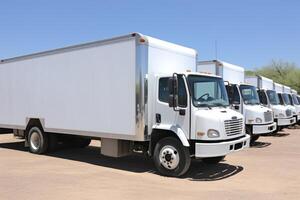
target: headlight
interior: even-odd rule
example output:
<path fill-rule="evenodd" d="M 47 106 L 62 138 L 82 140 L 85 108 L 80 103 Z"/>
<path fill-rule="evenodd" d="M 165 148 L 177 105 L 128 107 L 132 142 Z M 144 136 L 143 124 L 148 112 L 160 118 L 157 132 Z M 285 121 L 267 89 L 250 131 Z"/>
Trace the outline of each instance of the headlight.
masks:
<path fill-rule="evenodd" d="M 209 129 L 211 130 L 208 130 L 207 135 L 209 138 L 215 138 L 220 137 L 220 135 L 218 131 L 213 129 Z"/>
<path fill-rule="evenodd" d="M 279 117 L 285 117 L 285 115 L 281 113 L 280 112 Z"/>
<path fill-rule="evenodd" d="M 262 119 L 260 118 L 256 118 L 255 122 L 256 120 L 256 123 L 262 123 Z"/>

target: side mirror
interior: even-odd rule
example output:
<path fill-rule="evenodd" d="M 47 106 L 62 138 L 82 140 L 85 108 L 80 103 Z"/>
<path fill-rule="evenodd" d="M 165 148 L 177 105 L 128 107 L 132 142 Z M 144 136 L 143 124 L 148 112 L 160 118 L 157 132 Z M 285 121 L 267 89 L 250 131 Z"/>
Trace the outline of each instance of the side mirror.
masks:
<path fill-rule="evenodd" d="M 169 78 L 168 83 L 169 96 L 168 103 L 169 103 L 169 107 L 173 107 L 174 108 L 178 107 L 178 81 L 177 76 L 172 76 L 174 77 Z"/>

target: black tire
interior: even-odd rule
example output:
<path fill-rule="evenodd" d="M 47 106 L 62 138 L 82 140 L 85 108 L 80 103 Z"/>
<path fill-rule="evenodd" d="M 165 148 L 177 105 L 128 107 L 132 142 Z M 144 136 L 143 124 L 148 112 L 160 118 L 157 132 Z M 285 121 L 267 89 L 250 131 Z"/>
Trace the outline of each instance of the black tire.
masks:
<path fill-rule="evenodd" d="M 160 174 L 167 176 L 176 177 L 178 177 L 184 175 L 188 170 L 190 166 L 191 162 L 190 153 L 188 148 L 183 146 L 181 142 L 177 139 L 173 137 L 167 137 L 158 141 L 155 147 L 154 152 L 153 160 L 156 167 Z M 170 153 L 168 152 L 170 149 Z M 168 164 L 168 169 L 167 167 Z"/>
<path fill-rule="evenodd" d="M 31 153 L 38 154 L 43 154 L 47 152 L 49 145 L 49 141 L 48 134 L 43 131 L 42 128 L 41 128 L 37 126 L 34 126 L 29 129 L 27 140 L 29 145 L 29 150 Z"/>
<path fill-rule="evenodd" d="M 221 156 L 217 157 L 203 158 L 202 161 L 206 164 L 215 164 L 213 165 L 217 164 L 225 158 L 225 156 Z"/>
<path fill-rule="evenodd" d="M 256 142 L 254 141 L 257 141 L 259 137 L 259 135 L 254 135 L 252 132 L 252 130 L 250 126 L 246 126 L 246 134 L 250 135 L 250 145 L 252 145 Z"/>
<path fill-rule="evenodd" d="M 251 145 L 255 145 L 253 144 L 258 140 L 259 136 L 257 135 L 251 135 L 250 142 Z"/>
<path fill-rule="evenodd" d="M 280 126 L 281 127 L 277 126 L 276 130 L 272 132 L 274 135 L 278 133 L 278 132 L 283 130 L 283 128 L 284 127 Z"/>

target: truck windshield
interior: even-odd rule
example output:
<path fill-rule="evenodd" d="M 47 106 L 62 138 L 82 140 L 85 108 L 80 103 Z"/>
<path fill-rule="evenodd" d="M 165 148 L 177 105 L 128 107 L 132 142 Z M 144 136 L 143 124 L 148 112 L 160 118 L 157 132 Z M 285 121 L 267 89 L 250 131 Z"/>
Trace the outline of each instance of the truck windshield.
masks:
<path fill-rule="evenodd" d="M 267 90 L 267 95 L 269 99 L 271 105 L 279 105 L 280 103 L 279 97 L 278 96 L 276 92 L 272 90 Z"/>
<path fill-rule="evenodd" d="M 225 106 L 229 106 L 229 103 L 227 93 L 225 88 L 224 83 L 222 78 L 194 75 L 189 75 L 188 77 L 188 81 L 192 97 L 193 105 L 196 107 L 214 107 Z"/>
<path fill-rule="evenodd" d="M 298 100 L 296 95 L 294 93 L 292 96 L 293 99 L 293 103 L 296 105 L 300 105 L 299 101 Z"/>
<path fill-rule="evenodd" d="M 257 91 L 255 87 L 250 85 L 240 85 L 240 90 L 245 104 L 253 105 L 257 105 L 261 103 L 260 102 Z"/>
<path fill-rule="evenodd" d="M 292 104 L 288 95 L 289 94 L 283 93 L 282 96 L 283 100 L 286 105 L 292 105 Z"/>

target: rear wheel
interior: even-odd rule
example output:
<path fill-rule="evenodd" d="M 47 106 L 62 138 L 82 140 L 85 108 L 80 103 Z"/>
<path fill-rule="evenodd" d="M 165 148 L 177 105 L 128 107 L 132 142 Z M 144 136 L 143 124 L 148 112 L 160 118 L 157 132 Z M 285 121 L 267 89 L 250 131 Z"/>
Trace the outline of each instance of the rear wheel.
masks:
<path fill-rule="evenodd" d="M 217 164 L 225 158 L 225 156 L 221 156 L 217 157 L 203 158 L 202 161 L 206 164 Z"/>
<path fill-rule="evenodd" d="M 190 166 L 191 160 L 189 150 L 188 148 L 183 146 L 181 142 L 177 139 L 172 137 L 166 137 L 157 142 L 157 143 L 154 150 L 154 157 L 153 157 L 155 165 L 158 170 L 162 175 L 178 177 L 184 175 L 188 170 Z"/>
<path fill-rule="evenodd" d="M 27 136 L 29 147 L 29 151 L 32 153 L 38 154 L 42 154 L 46 152 L 48 149 L 49 142 L 47 133 L 44 132 L 40 127 L 36 126 L 30 128 L 28 134 L 28 138 Z"/>

